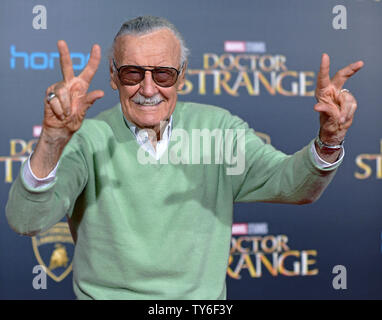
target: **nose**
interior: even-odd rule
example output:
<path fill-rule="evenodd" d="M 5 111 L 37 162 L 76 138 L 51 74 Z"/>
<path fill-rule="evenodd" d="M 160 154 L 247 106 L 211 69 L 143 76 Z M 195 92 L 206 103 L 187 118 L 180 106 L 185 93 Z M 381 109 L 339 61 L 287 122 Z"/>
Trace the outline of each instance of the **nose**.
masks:
<path fill-rule="evenodd" d="M 143 96 L 147 97 L 151 97 L 157 93 L 158 93 L 158 89 L 154 81 L 153 82 L 151 71 L 146 71 L 145 73 L 145 77 L 140 84 L 140 92 Z"/>

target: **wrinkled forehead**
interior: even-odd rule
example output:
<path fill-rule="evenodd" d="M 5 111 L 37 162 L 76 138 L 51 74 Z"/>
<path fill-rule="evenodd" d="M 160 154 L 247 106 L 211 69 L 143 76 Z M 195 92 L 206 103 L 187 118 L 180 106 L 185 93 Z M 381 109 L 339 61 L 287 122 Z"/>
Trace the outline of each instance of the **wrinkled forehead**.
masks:
<path fill-rule="evenodd" d="M 176 68 L 180 68 L 180 45 L 179 41 L 169 29 L 161 29 L 142 35 L 123 35 L 117 38 L 114 47 L 114 56 L 118 64 L 119 65 L 132 64 L 134 65 L 171 66 Z"/>

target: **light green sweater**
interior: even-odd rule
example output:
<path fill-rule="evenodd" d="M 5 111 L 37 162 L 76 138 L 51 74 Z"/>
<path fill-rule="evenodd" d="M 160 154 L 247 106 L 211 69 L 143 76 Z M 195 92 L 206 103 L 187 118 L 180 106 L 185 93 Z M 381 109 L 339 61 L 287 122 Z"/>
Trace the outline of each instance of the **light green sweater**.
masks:
<path fill-rule="evenodd" d="M 65 149 L 53 184 L 41 190 L 30 189 L 20 174 L 12 186 L 6 209 L 9 224 L 18 233 L 31 234 L 48 229 L 68 214 L 76 245 L 73 263 L 73 283 L 76 296 L 81 299 L 226 299 L 225 279 L 230 247 L 233 206 L 234 201 L 260 201 L 286 203 L 310 203 L 318 198 L 333 176 L 337 167 L 325 170 L 317 167 L 308 146 L 289 157 L 263 142 L 245 122 L 221 108 L 198 104 L 178 102 L 173 115 L 173 130 L 182 129 L 191 137 L 193 129 L 245 129 L 245 171 L 239 175 L 227 175 L 227 163 L 215 164 L 213 155 L 210 164 L 171 164 L 159 164 L 140 164 L 137 159 L 139 146 L 134 136 L 125 123 L 119 105 L 102 113 L 93 119 L 85 120 L 81 128 L 73 137 Z M 170 152 L 182 143 L 187 143 L 186 139 L 174 141 L 174 130 L 169 145 Z"/>

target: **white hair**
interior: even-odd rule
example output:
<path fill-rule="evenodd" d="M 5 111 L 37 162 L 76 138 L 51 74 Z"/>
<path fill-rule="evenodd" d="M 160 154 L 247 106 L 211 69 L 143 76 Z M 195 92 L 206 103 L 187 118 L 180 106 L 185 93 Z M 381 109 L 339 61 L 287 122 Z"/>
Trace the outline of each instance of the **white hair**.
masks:
<path fill-rule="evenodd" d="M 124 35 L 131 35 L 138 36 L 150 33 L 160 29 L 164 29 L 165 28 L 170 30 L 178 40 L 180 44 L 180 65 L 182 70 L 184 65 L 188 58 L 190 52 L 186 45 L 184 40 L 182 36 L 179 32 L 174 25 L 164 18 L 160 17 L 148 16 L 142 16 L 129 20 L 123 24 L 114 39 L 110 54 L 111 60 L 114 56 L 115 46 L 117 38 Z"/>

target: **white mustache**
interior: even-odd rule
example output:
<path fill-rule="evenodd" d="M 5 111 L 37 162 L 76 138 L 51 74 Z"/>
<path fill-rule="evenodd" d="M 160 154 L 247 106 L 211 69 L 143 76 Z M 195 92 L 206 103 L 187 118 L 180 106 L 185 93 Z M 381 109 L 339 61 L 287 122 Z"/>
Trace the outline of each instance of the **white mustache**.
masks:
<path fill-rule="evenodd" d="M 158 104 L 162 101 L 164 100 L 162 96 L 159 93 L 151 97 L 145 97 L 143 96 L 139 93 L 137 93 L 132 100 L 136 103 L 142 105 L 148 105 L 150 106 Z"/>

